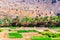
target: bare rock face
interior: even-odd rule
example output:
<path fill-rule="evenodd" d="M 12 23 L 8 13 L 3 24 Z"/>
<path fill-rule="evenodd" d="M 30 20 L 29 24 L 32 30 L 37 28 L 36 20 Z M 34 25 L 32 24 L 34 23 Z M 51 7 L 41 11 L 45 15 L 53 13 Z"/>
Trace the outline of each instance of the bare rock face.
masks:
<path fill-rule="evenodd" d="M 10 16 L 8 17 L 13 18 L 17 16 L 21 16 L 19 17 L 22 18 L 26 16 L 32 17 L 36 17 L 37 15 L 42 17 L 47 16 L 56 16 L 54 15 L 58 12 L 60 12 L 60 8 L 59 10 L 60 7 L 57 6 L 59 6 L 59 2 L 54 4 L 51 4 L 51 2 L 52 0 L 51 1 L 47 0 L 49 1 L 45 0 L 46 1 L 38 0 L 0 0 L 0 18 L 4 18 L 6 16 Z M 54 5 L 54 6 L 53 7 L 53 5 Z M 57 8 L 57 9 L 56 10 L 56 8 Z M 58 11 L 57 12 L 57 10 L 58 10 Z"/>

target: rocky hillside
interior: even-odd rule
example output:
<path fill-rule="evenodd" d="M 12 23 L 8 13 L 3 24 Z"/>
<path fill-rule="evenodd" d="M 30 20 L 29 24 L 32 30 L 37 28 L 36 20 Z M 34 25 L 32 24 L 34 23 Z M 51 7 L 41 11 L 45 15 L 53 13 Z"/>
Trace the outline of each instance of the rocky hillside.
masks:
<path fill-rule="evenodd" d="M 5 17 L 5 16 L 9 16 L 10 18 L 14 18 L 16 16 L 20 16 L 20 18 L 22 18 L 26 16 L 33 17 L 39 16 L 43 17 L 47 15 L 48 16 L 53 16 L 57 13 L 60 12 L 60 3 L 59 5 L 60 1 L 57 0 L 57 2 L 53 4 L 52 3 L 51 4 L 52 0 L 0 0 L 0 17 L 1 19 Z"/>

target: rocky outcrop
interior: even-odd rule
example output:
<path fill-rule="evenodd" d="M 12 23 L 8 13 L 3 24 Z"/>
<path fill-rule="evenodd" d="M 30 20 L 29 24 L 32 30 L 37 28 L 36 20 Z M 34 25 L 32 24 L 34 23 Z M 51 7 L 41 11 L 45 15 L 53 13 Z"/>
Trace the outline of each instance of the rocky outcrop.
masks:
<path fill-rule="evenodd" d="M 0 0 L 0 19 L 1 17 L 4 18 L 6 16 L 10 16 L 8 17 L 13 18 L 17 16 L 21 16 L 19 17 L 22 18 L 26 16 L 32 17 L 41 16 L 41 17 L 48 16 L 56 16 L 54 15 L 58 12 L 60 12 L 60 11 L 59 7 L 60 9 L 59 5 L 60 7 L 59 2 L 55 4 L 51 4 L 51 1 L 48 1 L 44 0 L 46 1 L 38 0 Z M 54 5 L 54 6 L 53 7 L 53 5 Z"/>

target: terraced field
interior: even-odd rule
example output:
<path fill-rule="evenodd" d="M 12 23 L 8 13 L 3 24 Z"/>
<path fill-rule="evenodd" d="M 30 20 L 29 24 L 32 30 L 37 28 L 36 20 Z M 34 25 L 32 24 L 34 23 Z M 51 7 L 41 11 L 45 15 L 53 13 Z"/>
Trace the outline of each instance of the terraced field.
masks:
<path fill-rule="evenodd" d="M 27 27 L 23 28 L 22 27 L 16 28 L 12 28 L 14 27 L 10 28 L 4 27 L 6 28 L 0 28 L 0 40 L 45 40 L 43 39 L 48 40 L 60 40 L 60 28 L 59 31 L 57 27 L 57 29 L 51 29 L 42 27 L 36 28 L 31 28 Z M 27 28 L 27 29 L 26 30 L 26 28 Z"/>

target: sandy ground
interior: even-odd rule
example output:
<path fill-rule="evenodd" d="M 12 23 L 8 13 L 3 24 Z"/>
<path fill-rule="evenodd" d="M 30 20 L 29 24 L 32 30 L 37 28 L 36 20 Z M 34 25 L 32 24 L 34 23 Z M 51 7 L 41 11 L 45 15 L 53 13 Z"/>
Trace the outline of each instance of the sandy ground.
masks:
<path fill-rule="evenodd" d="M 31 38 L 33 36 L 40 36 L 40 34 L 36 33 L 22 33 L 23 37 L 24 38 L 8 38 L 8 33 L 2 32 L 0 34 L 0 40 L 25 40 L 27 38 Z"/>

